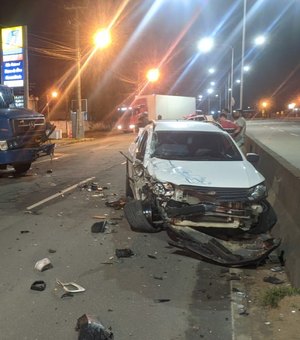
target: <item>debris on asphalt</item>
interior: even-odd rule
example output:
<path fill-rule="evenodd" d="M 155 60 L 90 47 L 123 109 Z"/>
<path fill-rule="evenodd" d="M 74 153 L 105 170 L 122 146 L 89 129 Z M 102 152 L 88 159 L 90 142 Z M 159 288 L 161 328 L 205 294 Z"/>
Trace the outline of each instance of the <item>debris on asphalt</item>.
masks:
<path fill-rule="evenodd" d="M 264 276 L 263 281 L 266 282 L 273 284 L 280 284 L 284 283 L 284 281 L 280 279 L 275 276 L 267 276 L 269 277 L 265 277 Z"/>
<path fill-rule="evenodd" d="M 70 282 L 64 283 L 57 279 L 56 278 L 56 283 L 60 286 L 68 293 L 78 293 L 86 291 L 84 290 L 86 289 L 74 282 Z"/>
<path fill-rule="evenodd" d="M 247 312 L 247 310 L 245 306 L 241 304 L 239 304 L 238 306 L 237 304 L 238 314 L 241 315 L 249 315 Z"/>
<path fill-rule="evenodd" d="M 41 280 L 33 282 L 30 289 L 33 290 L 37 291 L 41 291 L 45 290 L 46 286 L 46 283 L 44 281 Z"/>
<path fill-rule="evenodd" d="M 42 272 L 49 269 L 53 268 L 53 264 L 52 266 L 51 262 L 49 258 L 46 258 L 42 259 L 36 262 L 35 267 L 33 268 L 37 269 L 37 270 Z"/>
<path fill-rule="evenodd" d="M 126 248 L 122 249 L 117 249 L 116 248 L 115 253 L 118 258 L 126 258 L 131 257 L 135 255 L 131 249 L 129 248 Z"/>
<path fill-rule="evenodd" d="M 114 208 L 115 210 L 119 210 L 123 208 L 126 204 L 126 200 L 125 200 L 122 198 L 120 198 L 120 199 L 112 201 L 109 201 L 105 202 L 105 204 L 106 206 Z"/>
<path fill-rule="evenodd" d="M 104 233 L 108 225 L 107 219 L 103 221 L 94 223 L 91 228 L 91 232 L 94 233 Z"/>
<path fill-rule="evenodd" d="M 149 254 L 147 254 L 148 257 L 152 259 L 157 259 L 157 257 L 153 255 Z"/>
<path fill-rule="evenodd" d="M 56 253 L 56 250 L 49 248 L 48 251 L 50 253 Z"/>
<path fill-rule="evenodd" d="M 92 217 L 95 219 L 107 219 L 107 215 L 96 215 Z"/>
<path fill-rule="evenodd" d="M 45 172 L 49 174 L 54 172 L 53 171 L 52 169 L 51 169 L 49 169 Z"/>
<path fill-rule="evenodd" d="M 153 278 L 157 280 L 163 280 L 163 277 L 162 276 L 158 276 L 154 275 Z"/>
<path fill-rule="evenodd" d="M 79 332 L 79 336 L 78 339 L 81 340 L 113 340 L 114 338 L 111 328 L 105 328 L 98 319 L 92 316 L 85 314 L 84 313 L 77 321 L 76 327 L 75 329 Z"/>
<path fill-rule="evenodd" d="M 20 232 L 21 234 L 30 233 L 30 231 L 28 230 L 21 230 Z"/>
<path fill-rule="evenodd" d="M 172 300 L 168 299 L 154 299 L 154 302 L 157 303 L 162 303 L 169 302 Z"/>
<path fill-rule="evenodd" d="M 282 272 L 283 270 L 284 269 L 280 266 L 277 266 L 270 269 L 272 272 Z"/>

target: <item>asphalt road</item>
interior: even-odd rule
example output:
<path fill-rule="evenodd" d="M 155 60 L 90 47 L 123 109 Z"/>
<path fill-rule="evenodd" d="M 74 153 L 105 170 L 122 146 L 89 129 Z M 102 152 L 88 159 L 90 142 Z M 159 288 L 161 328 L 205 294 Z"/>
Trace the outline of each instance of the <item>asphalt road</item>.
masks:
<path fill-rule="evenodd" d="M 234 338 L 232 328 L 230 274 L 227 269 L 184 256 L 168 245 L 168 236 L 163 232 L 156 234 L 139 234 L 131 231 L 122 211 L 107 207 L 104 203 L 124 196 L 125 161 L 119 150 L 125 151 L 133 135 L 122 134 L 86 142 L 59 146 L 52 161 L 44 159 L 35 162 L 26 176 L 15 178 L 10 171 L 0 173 L 0 214 L 1 218 L 0 235 L 0 263 L 1 267 L 0 296 L 0 319 L 1 339 L 40 339 L 76 339 L 78 335 L 75 330 L 76 320 L 84 314 L 96 315 L 105 327 L 111 327 L 116 339 L 148 340 L 217 339 L 225 340 Z M 56 283 L 56 279 L 65 282 L 75 282 L 87 290 L 62 299 L 63 291 Z M 94 216 L 105 216 L 109 223 L 105 233 L 91 234 L 91 226 L 98 221 Z M 36 261 L 48 257 L 54 267 L 41 273 L 34 268 Z M 115 249 L 130 248 L 134 253 L 134 257 L 118 259 L 115 254 Z M 45 291 L 34 291 L 29 288 L 35 280 L 43 280 L 46 284 Z M 90 182 L 97 182 L 103 191 L 90 190 Z M 87 182 L 86 186 L 77 187 L 79 182 Z"/>
<path fill-rule="evenodd" d="M 274 152 L 278 154 L 295 167 L 299 169 L 300 167 L 300 120 L 296 121 L 268 120 L 255 120 L 251 121 L 247 121 L 247 134 L 248 134 L 258 140 L 265 145 Z"/>

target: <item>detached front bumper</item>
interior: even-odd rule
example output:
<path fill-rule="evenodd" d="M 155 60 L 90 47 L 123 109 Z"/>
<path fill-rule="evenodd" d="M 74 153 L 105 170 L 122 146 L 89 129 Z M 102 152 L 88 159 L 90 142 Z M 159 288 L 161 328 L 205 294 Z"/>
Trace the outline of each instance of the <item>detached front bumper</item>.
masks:
<path fill-rule="evenodd" d="M 169 236 L 172 240 L 170 244 L 183 250 L 184 252 L 198 256 L 202 259 L 214 263 L 227 266 L 236 267 L 241 267 L 251 265 L 258 265 L 274 250 L 279 246 L 281 241 L 279 239 L 275 239 L 268 233 L 257 235 L 244 234 L 239 240 L 229 240 L 225 241 L 194 230 L 194 229 L 186 227 L 170 226 L 167 231 Z"/>
<path fill-rule="evenodd" d="M 32 162 L 38 158 L 44 156 L 52 154 L 54 151 L 55 144 L 44 144 L 37 147 L 27 148 L 13 149 L 4 151 L 0 151 L 0 164 L 3 165 L 11 165 L 17 163 L 27 163 Z"/>

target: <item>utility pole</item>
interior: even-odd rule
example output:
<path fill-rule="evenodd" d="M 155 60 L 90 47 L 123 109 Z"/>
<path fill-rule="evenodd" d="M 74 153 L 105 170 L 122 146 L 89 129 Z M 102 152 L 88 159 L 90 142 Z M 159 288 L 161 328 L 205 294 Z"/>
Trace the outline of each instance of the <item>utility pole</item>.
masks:
<path fill-rule="evenodd" d="M 247 0 L 244 0 L 243 20 L 242 41 L 242 48 L 241 65 L 241 69 L 240 88 L 240 108 L 242 111 L 243 107 L 243 95 L 244 77 L 244 61 L 245 47 L 245 43 L 246 25 L 246 14 Z"/>
<path fill-rule="evenodd" d="M 81 60 L 80 43 L 79 24 L 80 26 L 79 15 L 79 10 L 88 8 L 86 5 L 72 5 L 68 6 L 66 5 L 63 7 L 67 10 L 75 11 L 75 36 L 76 58 L 76 70 L 77 90 L 76 94 L 77 100 L 76 121 L 75 138 L 80 139 L 84 137 L 84 123 L 82 109 L 81 85 Z"/>

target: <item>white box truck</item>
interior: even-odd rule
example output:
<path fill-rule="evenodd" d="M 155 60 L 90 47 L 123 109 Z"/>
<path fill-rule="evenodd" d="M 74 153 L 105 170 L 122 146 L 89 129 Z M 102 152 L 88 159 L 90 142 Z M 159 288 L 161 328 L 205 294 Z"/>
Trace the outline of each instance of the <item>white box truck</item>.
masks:
<path fill-rule="evenodd" d="M 122 107 L 117 110 L 122 113 L 118 120 L 117 125 L 118 130 L 125 132 L 138 131 L 138 127 L 143 127 L 149 121 L 161 119 L 166 120 L 183 119 L 188 116 L 196 113 L 196 101 L 195 97 L 178 96 L 154 94 L 152 95 L 144 95 L 136 96 L 132 103 L 127 107 Z"/>
<path fill-rule="evenodd" d="M 162 120 L 184 119 L 184 117 L 196 112 L 196 101 L 195 97 L 180 96 L 166 95 L 155 94 L 151 95 L 144 95 L 136 96 L 134 103 L 134 107 L 140 107 L 140 113 L 144 112 L 148 112 L 148 119 L 151 120 L 164 119 Z"/>

